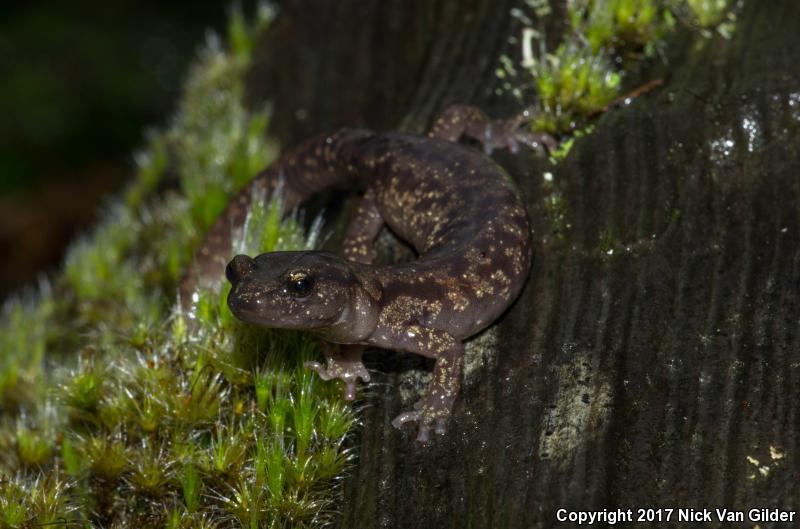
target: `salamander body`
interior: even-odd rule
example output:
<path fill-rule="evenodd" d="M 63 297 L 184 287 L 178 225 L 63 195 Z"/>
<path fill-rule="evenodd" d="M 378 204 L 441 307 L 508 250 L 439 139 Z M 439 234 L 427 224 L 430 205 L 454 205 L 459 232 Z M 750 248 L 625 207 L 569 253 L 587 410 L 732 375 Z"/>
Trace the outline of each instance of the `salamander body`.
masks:
<path fill-rule="evenodd" d="M 523 286 L 531 264 L 531 235 L 527 213 L 507 174 L 489 158 L 473 148 L 440 138 L 458 138 L 472 122 L 462 113 L 442 117 L 451 120 L 434 127 L 436 138 L 348 129 L 310 139 L 284 155 L 243 191 L 213 228 L 197 258 L 201 275 L 221 272 L 219 257 L 230 251 L 230 227 L 241 224 L 255 188 L 269 194 L 281 185 L 284 207 L 288 211 L 316 192 L 329 187 L 356 187 L 364 192 L 358 211 L 347 232 L 342 256 L 316 251 L 266 253 L 253 258 L 239 254 L 227 264 L 226 275 L 232 286 L 227 302 L 236 318 L 266 327 L 306 329 L 335 344 L 345 344 L 326 353 L 328 365 L 310 364 L 324 379 L 339 377 L 347 382 L 347 395 L 352 398 L 356 378 L 370 379 L 359 358 L 365 345 L 435 357 L 434 377 L 427 396 L 415 410 L 401 414 L 393 422 L 398 427 L 408 420 L 420 421 L 418 440 L 427 441 L 431 427 L 442 433 L 462 379 L 463 341 L 491 324 L 513 302 Z M 410 262 L 391 265 L 373 265 L 372 243 L 384 224 L 414 248 L 419 258 Z M 510 144 L 496 133 L 490 140 Z M 479 129 L 486 141 L 486 127 Z M 480 114 L 473 121 L 485 122 Z"/>

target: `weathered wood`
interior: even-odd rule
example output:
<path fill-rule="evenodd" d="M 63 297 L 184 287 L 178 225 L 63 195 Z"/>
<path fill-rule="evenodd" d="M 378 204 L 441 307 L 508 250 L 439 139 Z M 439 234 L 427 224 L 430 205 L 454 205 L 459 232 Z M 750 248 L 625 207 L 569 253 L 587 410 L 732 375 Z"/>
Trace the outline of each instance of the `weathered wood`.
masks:
<path fill-rule="evenodd" d="M 470 346 L 470 370 L 448 434 L 427 448 L 414 443 L 414 432 L 392 430 L 389 420 L 414 399 L 415 371 L 383 354 L 372 356 L 378 382 L 364 394 L 361 429 L 353 440 L 359 461 L 344 484 L 341 527 L 542 528 L 554 526 L 557 508 L 581 510 L 648 507 L 749 509 L 755 507 L 800 508 L 800 486 L 797 479 L 800 415 L 800 125 L 800 48 L 796 44 L 800 5 L 793 0 L 765 2 L 747 2 L 732 40 L 704 41 L 690 32 L 675 42 L 668 65 L 642 72 L 642 79 L 669 75 L 659 92 L 602 117 L 594 134 L 578 141 L 568 160 L 553 171 L 553 192 L 543 184 L 544 163 L 529 154 L 496 156 L 520 185 L 529 205 L 537 242 L 534 268 L 522 297 L 494 328 Z M 423 130 L 433 114 L 452 101 L 470 102 L 500 116 L 508 107 L 491 94 L 497 83 L 493 73 L 499 53 L 511 51 L 506 39 L 517 30 L 508 13 L 514 2 L 472 1 L 296 2 L 285 5 L 278 31 L 267 40 L 254 87 L 272 85 L 277 133 L 289 143 L 313 132 L 343 124 Z M 565 218 L 557 222 L 545 202 L 556 193 Z M 293 118 L 300 107 L 307 111 L 305 121 Z M 761 522 L 762 529 L 788 526 Z M 655 527 L 650 522 L 625 527 Z"/>

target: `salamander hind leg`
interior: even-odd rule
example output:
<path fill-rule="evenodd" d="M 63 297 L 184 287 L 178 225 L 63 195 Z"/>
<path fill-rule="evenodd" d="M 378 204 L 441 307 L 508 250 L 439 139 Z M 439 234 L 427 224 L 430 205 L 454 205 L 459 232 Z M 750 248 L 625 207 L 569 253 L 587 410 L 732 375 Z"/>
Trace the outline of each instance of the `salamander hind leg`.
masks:
<path fill-rule="evenodd" d="M 461 104 L 453 104 L 448 107 L 436 118 L 429 131 L 428 136 L 434 138 L 442 139 L 453 142 L 458 142 L 463 135 L 474 137 L 467 131 L 479 131 L 491 121 L 489 117 L 477 107 Z"/>
<path fill-rule="evenodd" d="M 423 339 L 422 343 L 427 343 L 431 349 L 412 351 L 427 356 L 434 356 L 436 360 L 432 381 L 425 398 L 421 401 L 421 405 L 415 405 L 414 410 L 401 413 L 391 422 L 398 430 L 407 422 L 415 421 L 419 423 L 417 441 L 426 442 L 430 440 L 430 432 L 432 428 L 439 435 L 445 433 L 447 421 L 451 413 L 455 399 L 460 390 L 463 368 L 463 357 L 464 351 L 463 344 L 445 332 L 433 329 L 422 329 L 418 328 L 411 331 L 419 334 Z"/>
<path fill-rule="evenodd" d="M 463 136 L 469 137 L 481 143 L 486 153 L 490 154 L 496 148 L 506 148 L 514 153 L 518 152 L 520 145 L 525 145 L 534 150 L 544 150 L 551 151 L 557 147 L 557 141 L 547 133 L 535 133 L 522 127 L 534 119 L 534 110 L 527 109 L 510 118 L 498 120 L 492 120 L 478 108 L 469 105 L 457 104 L 449 107 L 435 120 L 428 135 L 431 137 L 456 142 Z"/>

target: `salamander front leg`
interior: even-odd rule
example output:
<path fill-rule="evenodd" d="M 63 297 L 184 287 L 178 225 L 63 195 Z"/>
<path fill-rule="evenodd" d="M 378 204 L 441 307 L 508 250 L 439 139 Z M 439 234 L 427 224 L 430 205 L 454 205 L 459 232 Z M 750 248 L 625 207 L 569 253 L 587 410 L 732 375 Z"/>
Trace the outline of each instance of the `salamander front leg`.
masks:
<path fill-rule="evenodd" d="M 356 395 L 356 383 L 359 378 L 366 383 L 370 381 L 370 376 L 361 359 L 364 348 L 359 345 L 327 345 L 324 353 L 327 359 L 327 365 L 324 366 L 318 362 L 311 361 L 305 362 L 304 366 L 313 370 L 324 380 L 329 380 L 337 378 L 345 381 L 344 399 L 353 400 Z"/>
<path fill-rule="evenodd" d="M 417 441 L 424 442 L 429 441 L 431 427 L 438 434 L 444 434 L 447 422 L 452 410 L 455 399 L 459 392 L 462 377 L 464 348 L 462 343 L 443 331 L 427 330 L 428 334 L 435 337 L 436 344 L 442 346 L 441 351 L 435 356 L 436 361 L 433 373 L 433 378 L 426 397 L 421 402 L 421 406 L 416 405 L 414 410 L 401 413 L 391 422 L 399 430 L 405 422 L 417 421 L 419 425 Z"/>
<path fill-rule="evenodd" d="M 372 262 L 374 255 L 372 244 L 383 226 L 383 220 L 375 200 L 375 193 L 371 189 L 362 196 L 355 216 L 348 227 L 343 246 L 344 257 L 349 261 L 368 264 Z M 305 365 L 316 371 L 323 380 L 329 380 L 333 378 L 340 378 L 345 382 L 344 399 L 353 400 L 356 396 L 356 382 L 359 378 L 365 382 L 369 382 L 369 373 L 360 359 L 364 351 L 364 345 L 342 345 L 326 343 L 325 357 L 329 360 L 326 368 L 318 362 L 306 362 Z"/>
<path fill-rule="evenodd" d="M 374 241 L 383 226 L 384 222 L 381 216 L 375 201 L 374 191 L 368 190 L 361 199 L 358 205 L 356 213 L 348 226 L 343 244 L 343 255 L 347 260 L 371 265 L 374 259 Z"/>
<path fill-rule="evenodd" d="M 545 133 L 536 133 L 521 127 L 532 120 L 534 116 L 533 109 L 526 109 L 511 118 L 499 120 L 492 120 L 478 108 L 468 105 L 456 104 L 449 107 L 436 119 L 429 132 L 429 136 L 456 142 L 463 136 L 477 140 L 482 144 L 486 153 L 490 154 L 496 148 L 507 148 L 513 153 L 518 152 L 520 145 L 525 145 L 534 150 L 544 150 L 551 151 L 557 147 L 558 143 L 553 137 Z"/>
<path fill-rule="evenodd" d="M 373 190 L 368 190 L 361 199 L 354 217 L 348 227 L 343 245 L 343 253 L 345 258 L 351 261 L 369 264 L 374 260 L 373 242 L 383 226 L 383 220 L 375 202 Z M 316 371 L 323 380 L 338 378 L 345 382 L 344 399 L 353 400 L 356 395 L 356 383 L 359 378 L 365 382 L 370 382 L 370 375 L 361 360 L 364 349 L 362 345 L 349 345 L 331 344 L 325 343 L 326 349 L 324 353 L 327 359 L 327 367 L 323 366 L 317 362 L 307 362 L 303 365 Z"/>

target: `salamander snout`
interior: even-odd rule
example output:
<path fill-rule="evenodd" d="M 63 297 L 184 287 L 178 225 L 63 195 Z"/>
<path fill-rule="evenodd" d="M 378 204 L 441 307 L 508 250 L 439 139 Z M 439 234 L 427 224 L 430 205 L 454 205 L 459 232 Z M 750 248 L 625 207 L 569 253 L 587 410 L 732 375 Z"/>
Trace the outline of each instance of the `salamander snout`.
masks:
<path fill-rule="evenodd" d="M 253 272 L 256 266 L 255 260 L 248 256 L 240 254 L 236 256 L 227 264 L 225 272 L 227 279 L 232 285 L 236 285 L 240 280 Z"/>

